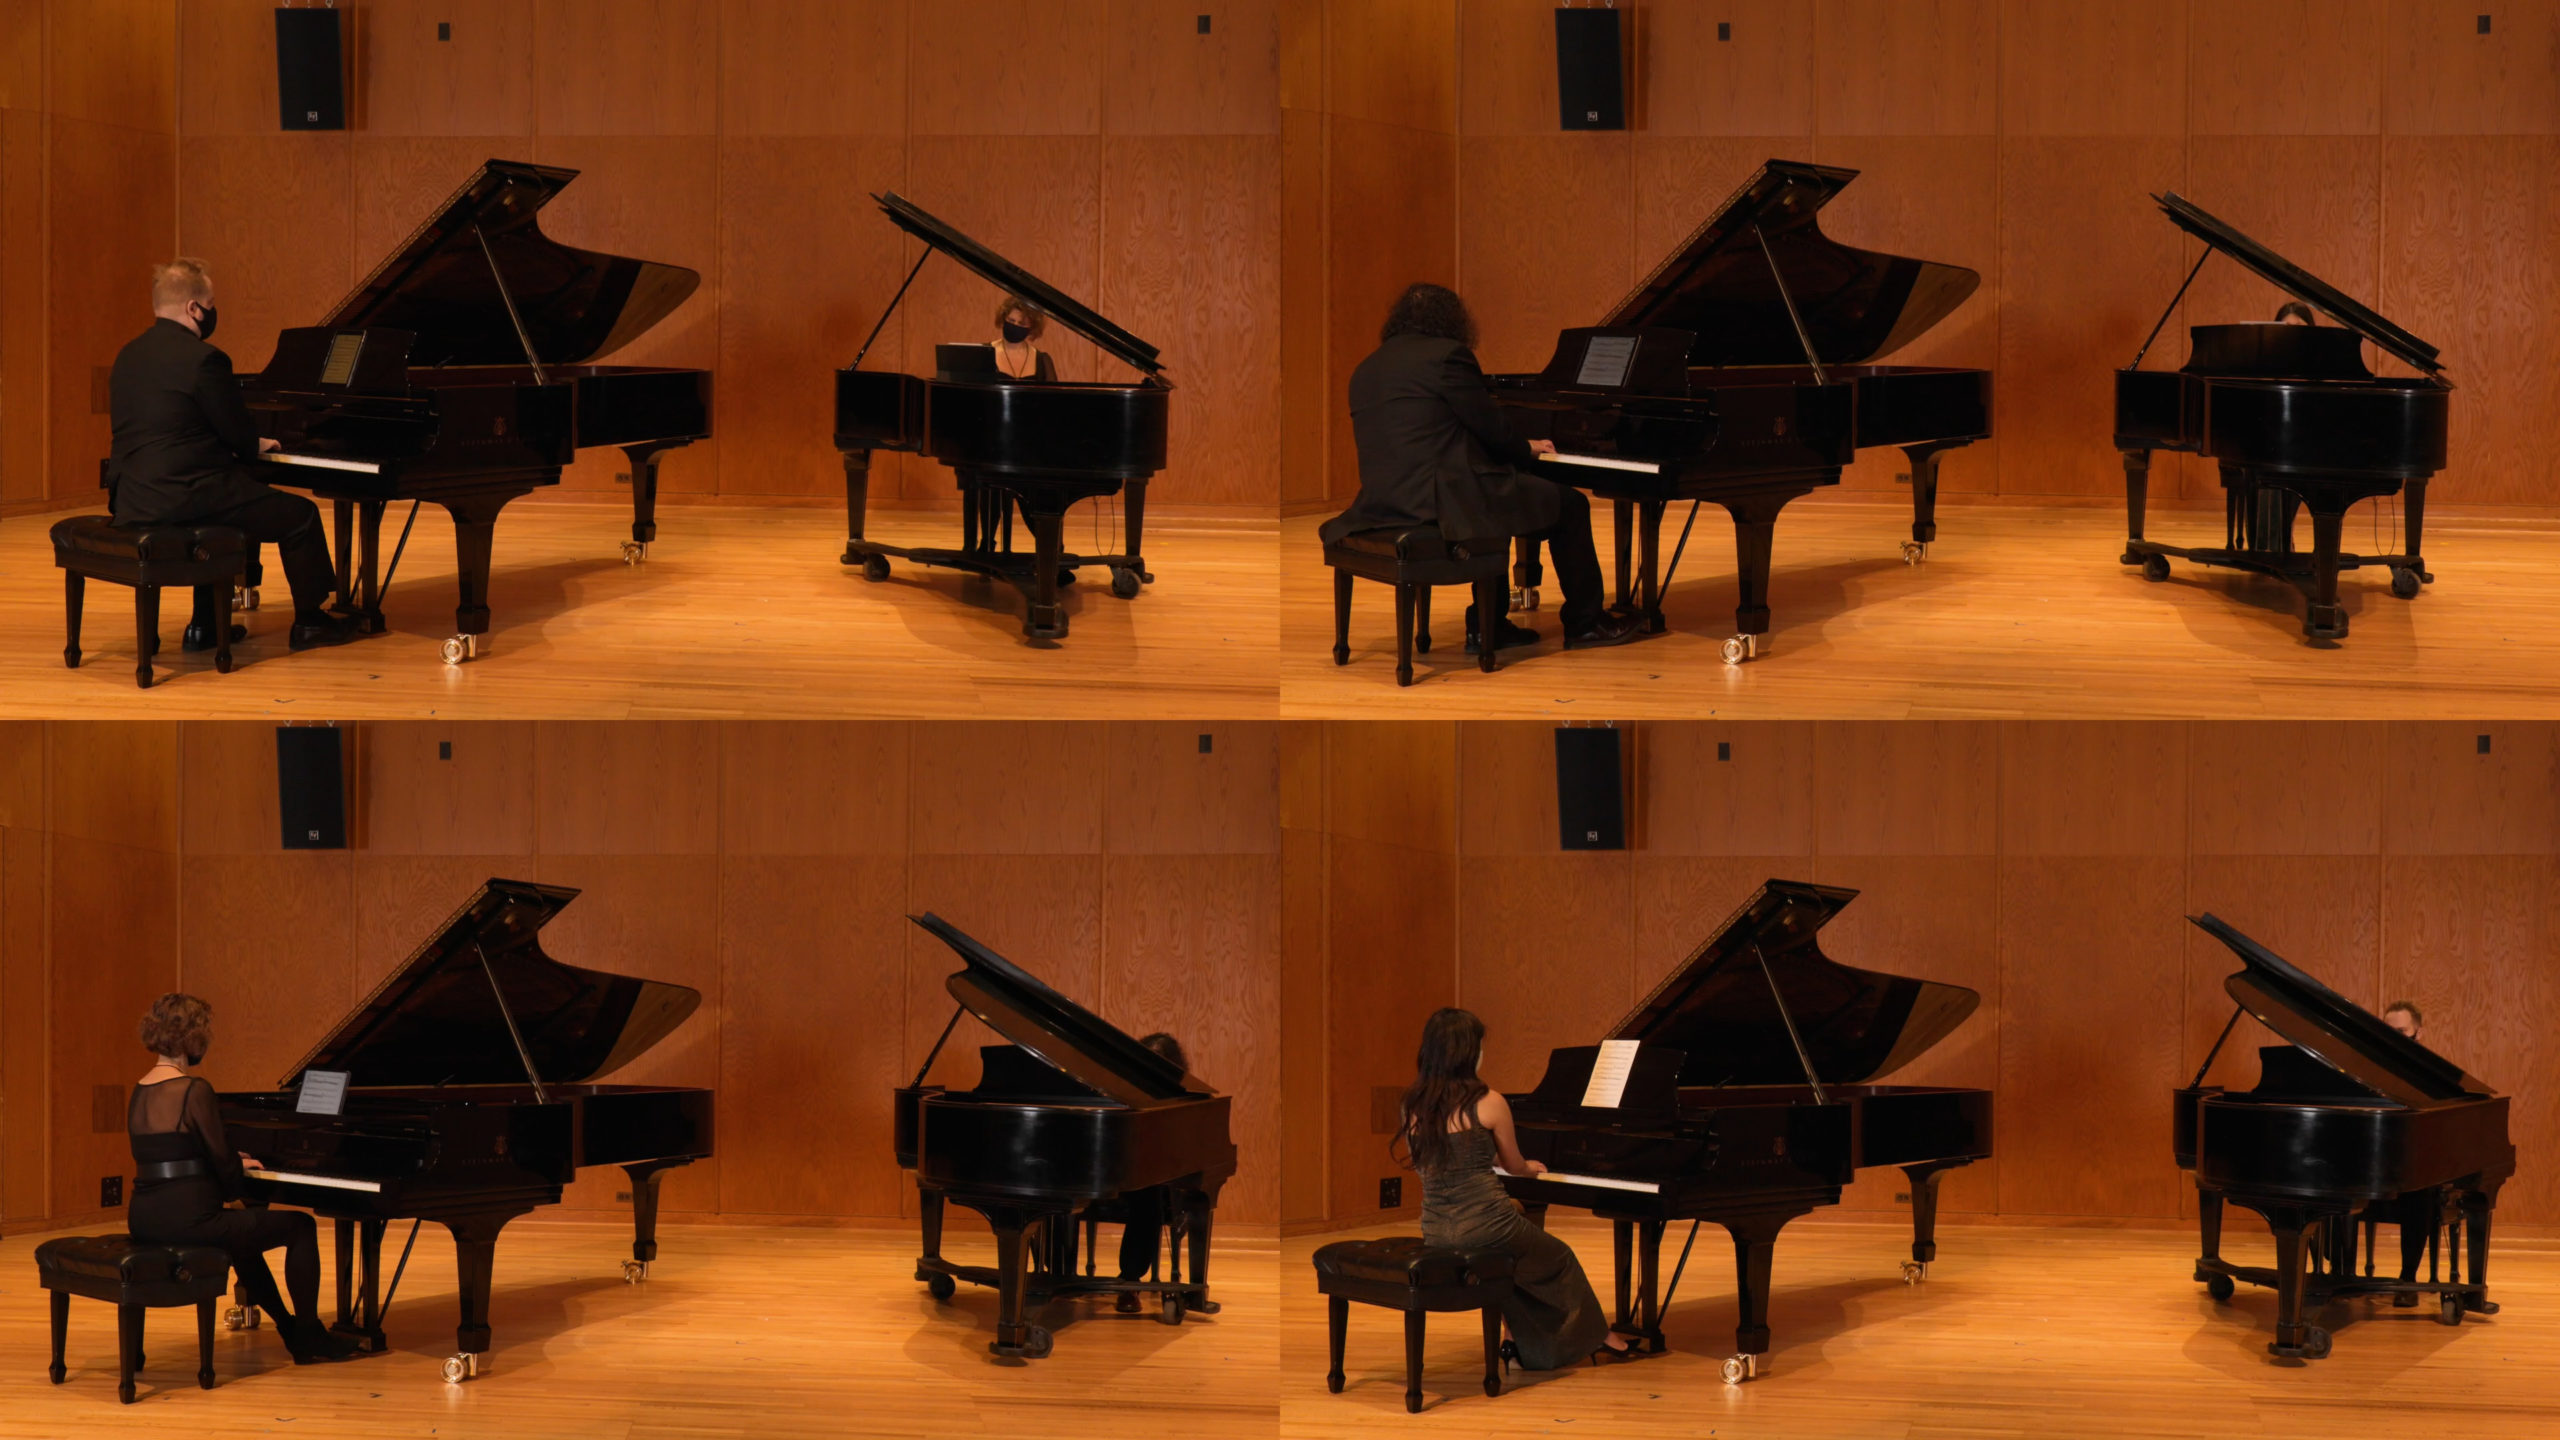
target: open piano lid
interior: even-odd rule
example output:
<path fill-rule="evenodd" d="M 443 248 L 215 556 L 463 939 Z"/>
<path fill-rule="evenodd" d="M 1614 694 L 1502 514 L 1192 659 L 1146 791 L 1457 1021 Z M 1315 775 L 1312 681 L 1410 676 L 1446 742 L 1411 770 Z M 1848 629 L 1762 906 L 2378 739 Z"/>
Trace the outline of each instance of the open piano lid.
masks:
<path fill-rule="evenodd" d="M 945 986 L 961 1005 L 1015 1045 L 1110 1100 L 1136 1109 L 1215 1093 L 1210 1088 L 1126 1034 L 1047 986 L 936 914 L 929 912 L 909 919 L 947 944 L 964 962 L 964 969 L 947 977 Z"/>
<path fill-rule="evenodd" d="M 2288 1042 L 2381 1095 L 2416 1109 L 2496 1093 L 2423 1045 L 2398 1033 L 2381 1020 L 2211 913 L 2189 917 L 2192 923 L 2221 941 L 2242 960 L 2244 968 L 2225 978 L 2225 989 L 2242 1007 Z"/>
<path fill-rule="evenodd" d="M 1006 293 L 1016 295 L 1129 366 L 1153 377 L 1162 373 L 1159 350 L 893 191 L 873 196 L 891 221 L 935 250 L 939 250 Z"/>
<path fill-rule="evenodd" d="M 580 172 L 572 169 L 493 159 L 486 162 L 332 310 L 322 324 L 341 329 L 380 326 L 415 332 L 413 365 L 522 364 L 526 358 L 505 303 L 510 295 L 536 353 L 544 365 L 584 363 L 618 351 L 679 307 L 699 286 L 699 273 L 685 267 L 583 250 L 551 240 L 539 229 L 538 212 Z M 507 281 L 503 297 L 490 269 L 492 257 Z"/>
<path fill-rule="evenodd" d="M 1608 1034 L 1678 1048 L 1688 1054 L 1681 1085 L 1803 1084 L 1804 1071 L 1769 987 L 1773 975 L 1817 1076 L 1827 1085 L 1871 1082 L 1898 1070 L 1957 1028 L 1978 1007 L 1979 993 L 1963 987 L 1861 970 L 1832 961 L 1819 950 L 1815 935 L 1858 891 L 1773 878 L 1761 886 Z M 1770 970 L 1764 975 L 1758 958 L 1764 953 Z"/>
<path fill-rule="evenodd" d="M 2405 330 L 2175 192 L 2171 191 L 2152 197 L 2171 221 L 2215 250 L 2219 250 L 2297 300 L 2325 314 L 2420 371 L 2433 375 L 2442 370 L 2437 348 Z"/>
<path fill-rule="evenodd" d="M 1821 233 L 1816 214 L 1860 171 L 1773 158 L 1766 162 L 1601 322 L 1607 327 L 1666 327 L 1698 334 L 1689 363 L 1702 366 L 1803 365 L 1805 353 L 1753 226 L 1765 234 L 1817 357 L 1826 365 L 1866 363 L 1893 353 L 1950 314 L 1979 287 L 1979 273 L 1963 267 L 1861 250 L 1839 244 Z"/>
<path fill-rule="evenodd" d="M 494 974 L 540 1079 L 548 1085 L 593 1081 L 624 1066 L 676 1029 L 699 1006 L 700 992 L 683 986 L 572 967 L 550 958 L 540 947 L 537 933 L 580 892 L 574 889 L 493 878 L 485 883 L 281 1080 L 287 1088 L 310 1068 L 347 1071 L 357 1087 L 526 1083 L 525 1069 L 490 984 Z"/>

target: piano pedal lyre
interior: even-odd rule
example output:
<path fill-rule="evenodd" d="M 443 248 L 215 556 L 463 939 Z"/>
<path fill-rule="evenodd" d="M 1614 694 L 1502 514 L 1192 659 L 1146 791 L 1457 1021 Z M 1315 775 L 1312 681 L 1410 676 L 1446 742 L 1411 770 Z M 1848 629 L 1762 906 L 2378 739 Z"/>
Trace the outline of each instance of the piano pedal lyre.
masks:
<path fill-rule="evenodd" d="M 480 636 L 467 634 L 458 634 L 443 640 L 440 651 L 443 662 L 449 666 L 458 666 L 480 655 Z"/>
<path fill-rule="evenodd" d="M 1926 560 L 1928 552 L 1927 544 L 1916 540 L 1906 540 L 1901 543 L 1901 556 L 1907 565 L 1917 565 Z"/>
<path fill-rule="evenodd" d="M 647 543 L 634 540 L 626 540 L 621 543 L 621 556 L 626 564 L 636 566 L 647 558 Z"/>
<path fill-rule="evenodd" d="M 1730 1386 L 1737 1386 L 1758 1375 L 1757 1356 L 1745 1353 L 1731 1356 L 1723 1361 L 1720 1372 L 1723 1382 Z"/>
<path fill-rule="evenodd" d="M 627 1283 L 635 1285 L 647 1280 L 649 1272 L 649 1262 L 637 1260 L 624 1260 L 622 1264 L 622 1277 Z"/>
<path fill-rule="evenodd" d="M 1757 658 L 1761 652 L 1761 636 L 1749 634 L 1737 634 L 1726 639 L 1721 646 L 1722 660 L 1729 666 L 1738 666 L 1751 659 Z"/>
<path fill-rule="evenodd" d="M 443 1380 L 449 1384 L 460 1384 L 469 1379 L 478 1377 L 482 1369 L 482 1356 L 476 1353 L 463 1352 L 449 1356 L 442 1362 L 441 1373 Z"/>
<path fill-rule="evenodd" d="M 1923 1262 L 1912 1260 L 1904 1260 L 1901 1265 L 1901 1276 L 1906 1285 L 1916 1285 L 1927 1279 L 1927 1265 Z"/>

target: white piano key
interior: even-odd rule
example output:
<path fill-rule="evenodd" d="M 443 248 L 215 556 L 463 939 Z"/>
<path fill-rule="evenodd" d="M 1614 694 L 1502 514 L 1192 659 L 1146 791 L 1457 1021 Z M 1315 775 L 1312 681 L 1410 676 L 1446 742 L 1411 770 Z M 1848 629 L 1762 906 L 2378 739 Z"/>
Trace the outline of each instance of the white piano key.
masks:
<path fill-rule="evenodd" d="M 244 1174 L 251 1178 L 272 1182 L 379 1194 L 383 1188 L 380 1183 L 339 1177 L 264 1170 L 255 1168 L 244 1168 Z"/>
<path fill-rule="evenodd" d="M 271 462 L 313 468 L 319 468 L 373 474 L 380 474 L 381 468 L 378 463 L 357 461 L 276 451 L 263 454 L 261 458 Z"/>
<path fill-rule="evenodd" d="M 1534 1177 L 1510 1177 L 1515 1178 L 1532 1178 L 1545 1182 L 1579 1185 L 1643 1193 L 1659 1194 L 1661 1188 L 1658 1183 L 1550 1171 Z M 1496 1166 L 1496 1174 L 1509 1176 L 1510 1172 Z"/>
<path fill-rule="evenodd" d="M 1559 451 L 1541 458 L 1558 463 L 1652 474 L 1659 474 L 1661 469 L 1658 463 L 1637 461 L 1601 456 L 1576 454 Z"/>

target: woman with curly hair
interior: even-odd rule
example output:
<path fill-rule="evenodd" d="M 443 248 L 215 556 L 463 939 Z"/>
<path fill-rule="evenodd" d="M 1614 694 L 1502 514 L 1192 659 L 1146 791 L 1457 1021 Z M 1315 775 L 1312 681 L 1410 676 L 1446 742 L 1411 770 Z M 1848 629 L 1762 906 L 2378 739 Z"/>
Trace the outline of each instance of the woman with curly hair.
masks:
<path fill-rule="evenodd" d="M 274 1317 L 281 1335 L 298 1365 L 348 1359 L 358 1353 L 356 1340 L 330 1331 L 318 1318 L 319 1261 L 314 1220 L 307 1212 L 225 1207 L 245 1195 L 243 1168 L 257 1166 L 255 1158 L 234 1152 L 225 1134 L 213 1087 L 189 1071 L 201 1062 L 211 1042 L 210 1004 L 190 994 L 169 993 L 154 1003 L 140 1025 L 141 1042 L 158 1060 L 135 1087 L 128 1114 L 129 1140 L 138 1171 L 127 1221 L 133 1237 L 147 1243 L 209 1245 L 225 1250 L 251 1302 Z M 286 1280 L 294 1301 L 289 1311 L 265 1259 L 266 1250 L 286 1248 Z"/>
<path fill-rule="evenodd" d="M 1046 330 L 1045 316 L 1018 296 L 1006 294 L 998 307 L 996 321 L 999 337 L 993 347 L 998 372 L 1008 377 L 1046 383 L 1056 381 L 1055 366 L 1049 354 L 1034 343 Z"/>

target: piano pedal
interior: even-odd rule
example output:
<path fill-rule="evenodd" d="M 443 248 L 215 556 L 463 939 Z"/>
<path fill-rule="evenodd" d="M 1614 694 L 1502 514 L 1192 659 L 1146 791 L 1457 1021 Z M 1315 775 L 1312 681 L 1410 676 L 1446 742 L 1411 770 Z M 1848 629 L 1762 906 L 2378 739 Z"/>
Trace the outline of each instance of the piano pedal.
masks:
<path fill-rule="evenodd" d="M 622 1264 L 622 1278 L 629 1284 L 636 1285 L 648 1279 L 649 1269 L 648 1262 L 636 1260 L 624 1260 Z"/>
<path fill-rule="evenodd" d="M 1923 1262 L 1907 1260 L 1901 1263 L 1901 1277 L 1906 1285 L 1917 1285 L 1927 1279 L 1927 1265 Z"/>
<path fill-rule="evenodd" d="M 1738 1354 L 1729 1357 L 1722 1362 L 1721 1377 L 1724 1383 L 1730 1386 L 1738 1386 L 1758 1376 L 1757 1356 L 1752 1354 Z"/>
<path fill-rule="evenodd" d="M 1540 587 L 1529 587 L 1514 587 L 1510 594 L 1510 607 L 1513 612 L 1534 612 L 1540 608 Z"/>
<path fill-rule="evenodd" d="M 260 608 L 260 588 L 253 586 L 234 586 L 233 591 L 233 605 L 235 610 L 243 612 L 254 611 Z"/>
<path fill-rule="evenodd" d="M 482 1372 L 482 1357 L 477 1353 L 464 1352 L 449 1356 L 442 1362 L 441 1373 L 443 1380 L 449 1384 L 460 1384 L 469 1379 L 478 1377 Z"/>
<path fill-rule="evenodd" d="M 1901 543 L 1901 555 L 1907 565 L 1917 565 L 1926 560 L 1928 551 L 1927 543 L 1911 540 L 1906 540 Z"/>
<path fill-rule="evenodd" d="M 1721 652 L 1724 663 L 1730 666 L 1739 666 L 1748 660 L 1758 658 L 1761 652 L 1761 637 L 1749 634 L 1738 634 L 1728 638 L 1722 643 Z"/>
<path fill-rule="evenodd" d="M 440 651 L 443 662 L 449 666 L 458 666 L 469 660 L 477 658 L 481 652 L 479 635 L 458 634 L 443 640 Z"/>
<path fill-rule="evenodd" d="M 621 543 L 621 556 L 626 564 L 635 566 L 647 559 L 647 544 L 639 541 L 627 540 Z"/>

